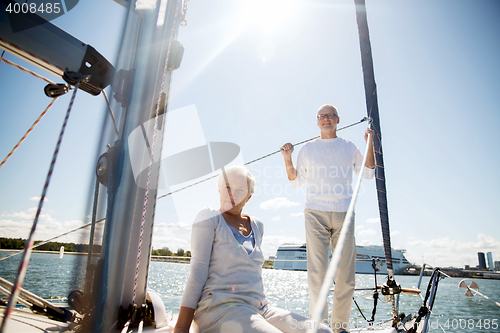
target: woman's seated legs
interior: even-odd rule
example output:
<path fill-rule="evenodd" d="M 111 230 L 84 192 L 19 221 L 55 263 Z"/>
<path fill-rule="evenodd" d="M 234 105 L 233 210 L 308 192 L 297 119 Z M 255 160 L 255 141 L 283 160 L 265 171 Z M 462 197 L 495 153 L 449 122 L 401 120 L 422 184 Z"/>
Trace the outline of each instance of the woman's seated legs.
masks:
<path fill-rule="evenodd" d="M 317 333 L 332 333 L 332 331 L 327 324 L 321 324 L 313 321 L 307 318 L 296 313 L 291 312 L 286 310 L 274 307 L 269 306 L 263 314 L 263 317 L 271 324 L 277 328 L 284 333 L 305 333 L 309 329 L 318 328 Z"/>
<path fill-rule="evenodd" d="M 313 328 L 313 322 L 309 319 L 298 314 L 281 309 L 268 306 L 258 309 L 246 303 L 231 302 L 219 305 L 206 311 L 201 314 L 197 314 L 195 318 L 200 333 L 305 333 L 309 328 Z M 319 333 L 330 333 L 332 332 L 327 325 L 316 323 Z"/>
<path fill-rule="evenodd" d="M 262 311 L 245 303 L 232 302 L 221 304 L 209 309 L 202 314 L 195 315 L 195 321 L 199 328 L 199 333 L 281 333 L 281 331 L 266 321 L 262 315 Z"/>

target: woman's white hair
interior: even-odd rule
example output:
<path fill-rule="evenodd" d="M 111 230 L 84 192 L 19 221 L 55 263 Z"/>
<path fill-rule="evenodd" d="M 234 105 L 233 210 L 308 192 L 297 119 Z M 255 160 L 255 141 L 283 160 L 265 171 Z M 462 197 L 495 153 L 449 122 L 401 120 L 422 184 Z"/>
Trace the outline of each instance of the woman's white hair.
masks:
<path fill-rule="evenodd" d="M 219 188 L 225 184 L 224 173 L 228 174 L 232 173 L 233 174 L 240 174 L 246 176 L 249 194 L 251 195 L 254 193 L 255 187 L 255 179 L 253 175 L 248 171 L 248 169 L 241 165 L 234 165 L 223 169 L 223 174 L 222 172 L 219 176 L 218 180 L 218 184 Z"/>

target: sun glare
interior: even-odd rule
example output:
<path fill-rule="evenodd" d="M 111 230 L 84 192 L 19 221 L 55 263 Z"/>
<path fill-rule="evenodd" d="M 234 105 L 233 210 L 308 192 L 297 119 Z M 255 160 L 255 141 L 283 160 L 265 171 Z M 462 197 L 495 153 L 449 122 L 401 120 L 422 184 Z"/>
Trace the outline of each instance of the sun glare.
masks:
<path fill-rule="evenodd" d="M 272 34 L 276 32 L 278 28 L 283 26 L 290 22 L 292 17 L 296 10 L 297 6 L 297 0 L 251 0 L 246 3 L 246 7 L 243 13 L 243 18 L 242 23 L 246 25 L 249 28 L 257 28 L 266 34 Z"/>

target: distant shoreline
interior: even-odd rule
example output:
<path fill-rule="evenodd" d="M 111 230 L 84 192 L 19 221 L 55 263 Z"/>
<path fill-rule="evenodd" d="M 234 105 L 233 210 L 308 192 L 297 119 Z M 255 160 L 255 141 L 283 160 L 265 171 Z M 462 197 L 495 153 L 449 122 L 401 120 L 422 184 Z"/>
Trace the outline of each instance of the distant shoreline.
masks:
<path fill-rule="evenodd" d="M 190 264 L 190 261 L 191 257 L 183 257 L 165 256 L 151 256 L 151 260 L 153 261 L 166 262 L 180 263 L 185 264 Z"/>
<path fill-rule="evenodd" d="M 32 250 L 33 253 L 42 253 L 55 254 L 59 254 L 59 251 L 48 251 L 36 250 Z M 65 250 L 64 254 L 73 255 L 88 255 L 88 253 L 84 252 L 66 252 Z M 14 249 L 0 249 L 0 251 L 9 252 L 21 252 L 24 250 Z"/>
<path fill-rule="evenodd" d="M 500 273 L 497 272 L 487 271 L 470 270 L 442 268 L 443 271 L 453 277 L 460 278 L 474 278 L 494 280 L 500 280 Z M 165 262 L 186 264 L 190 264 L 191 257 L 162 256 L 152 256 L 151 259 L 152 261 Z M 33 250 L 32 252 L 40 253 L 55 254 L 59 254 L 59 251 L 45 251 Z M 87 253 L 81 252 L 64 252 L 64 254 L 71 255 L 88 255 Z M 4 249 L 0 249 L 0 251 L 7 252 L 19 252 L 23 250 Z M 432 271 L 424 270 L 424 276 L 428 276 L 431 275 Z M 405 272 L 401 275 L 420 275 L 417 273 Z M 273 269 L 273 267 L 269 265 L 266 265 L 262 268 Z"/>

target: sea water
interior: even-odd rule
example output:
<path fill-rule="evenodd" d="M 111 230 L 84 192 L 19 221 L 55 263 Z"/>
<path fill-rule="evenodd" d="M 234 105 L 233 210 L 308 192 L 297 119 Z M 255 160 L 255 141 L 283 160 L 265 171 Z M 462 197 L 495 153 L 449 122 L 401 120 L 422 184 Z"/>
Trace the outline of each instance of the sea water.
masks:
<path fill-rule="evenodd" d="M 500 332 L 500 307 L 478 295 L 471 297 L 464 296 L 457 288 L 461 278 L 445 278 L 439 282 L 437 294 L 430 319 L 430 332 Z M 75 279 L 75 265 L 76 261 L 85 262 L 86 257 L 78 255 L 65 255 L 61 260 L 57 254 L 41 253 L 32 253 L 23 287 L 41 297 L 53 301 L 65 301 L 70 290 L 82 282 L 82 279 Z M 268 299 L 273 305 L 308 316 L 307 272 L 263 269 L 263 279 Z M 168 312 L 177 313 L 190 266 L 185 264 L 152 261 L 150 267 L 148 287 L 160 295 Z M 354 296 L 361 312 L 353 302 L 351 319 L 352 323 L 365 323 L 361 311 L 367 319 L 371 317 L 373 306 L 373 291 L 357 291 Z M 399 302 L 400 313 L 416 314 L 422 304 L 421 296 L 409 294 L 401 294 Z M 481 293 L 496 301 L 500 301 L 500 280 L 475 279 Z M 12 282 L 14 280 L 21 256 L 19 255 L 0 261 L 0 276 Z M 380 293 L 375 316 L 375 322 L 384 321 L 391 318 L 392 305 L 384 300 Z M 356 288 L 372 288 L 375 284 L 373 274 L 356 274 Z M 418 276 L 395 276 L 396 281 L 404 288 L 417 288 Z M 423 277 L 421 287 L 423 297 L 425 294 L 429 277 Z M 384 276 L 377 275 L 377 285 L 385 283 Z M 0 251 L 0 259 L 12 252 Z M 328 300 L 331 305 L 333 297 L 331 293 Z"/>

